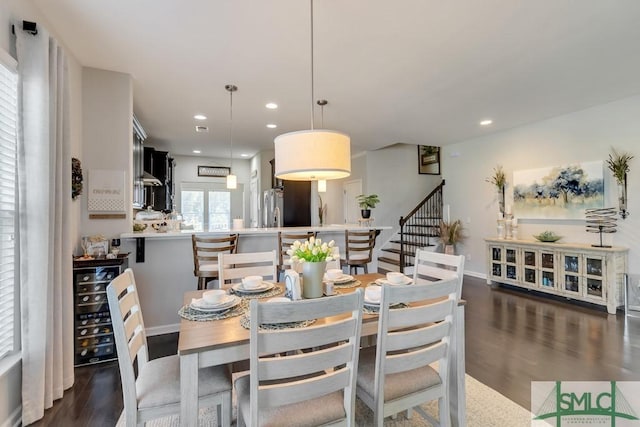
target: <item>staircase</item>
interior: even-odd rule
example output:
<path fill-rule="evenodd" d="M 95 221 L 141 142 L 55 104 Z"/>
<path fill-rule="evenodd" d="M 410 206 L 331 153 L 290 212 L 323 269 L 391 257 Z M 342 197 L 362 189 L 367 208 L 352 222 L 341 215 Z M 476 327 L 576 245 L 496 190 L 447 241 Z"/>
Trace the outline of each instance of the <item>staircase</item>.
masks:
<path fill-rule="evenodd" d="M 399 230 L 393 238 L 380 250 L 382 255 L 378 257 L 378 271 L 382 273 L 394 271 L 406 272 L 406 269 L 412 267 L 416 248 L 433 247 L 437 242 L 439 225 L 443 217 L 443 204 L 442 193 L 445 183 L 444 179 L 438 186 L 407 215 L 400 218 L 399 223 Z"/>

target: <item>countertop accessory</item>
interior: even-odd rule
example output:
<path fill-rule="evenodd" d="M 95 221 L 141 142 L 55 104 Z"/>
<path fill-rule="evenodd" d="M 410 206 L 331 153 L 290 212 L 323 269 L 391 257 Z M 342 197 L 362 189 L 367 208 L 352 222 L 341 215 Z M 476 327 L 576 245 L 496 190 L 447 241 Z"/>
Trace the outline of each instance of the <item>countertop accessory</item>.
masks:
<path fill-rule="evenodd" d="M 592 233 L 599 233 L 599 245 L 595 244 L 592 245 L 593 247 L 610 248 L 610 245 L 603 245 L 602 234 L 605 233 L 615 233 L 617 224 L 616 219 L 616 212 L 615 208 L 603 208 L 601 209 L 588 209 L 585 211 L 586 219 L 586 231 Z"/>
<path fill-rule="evenodd" d="M 557 241 L 561 239 L 564 236 L 562 236 L 555 234 L 555 232 L 547 230 L 537 235 L 532 236 L 538 240 L 538 241 L 552 243 Z"/>

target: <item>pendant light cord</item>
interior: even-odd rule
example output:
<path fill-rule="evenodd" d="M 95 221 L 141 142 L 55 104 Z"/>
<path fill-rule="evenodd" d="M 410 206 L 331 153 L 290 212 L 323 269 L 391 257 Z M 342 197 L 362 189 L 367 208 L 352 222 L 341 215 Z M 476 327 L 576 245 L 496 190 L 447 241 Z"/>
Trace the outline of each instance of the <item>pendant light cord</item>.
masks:
<path fill-rule="evenodd" d="M 233 91 L 230 91 L 230 169 L 232 168 L 233 162 Z"/>
<path fill-rule="evenodd" d="M 314 130 L 314 76 L 314 18 L 313 20 L 314 15 L 313 11 L 314 9 L 313 4 L 313 0 L 310 0 L 310 35 L 311 57 L 311 130 Z"/>

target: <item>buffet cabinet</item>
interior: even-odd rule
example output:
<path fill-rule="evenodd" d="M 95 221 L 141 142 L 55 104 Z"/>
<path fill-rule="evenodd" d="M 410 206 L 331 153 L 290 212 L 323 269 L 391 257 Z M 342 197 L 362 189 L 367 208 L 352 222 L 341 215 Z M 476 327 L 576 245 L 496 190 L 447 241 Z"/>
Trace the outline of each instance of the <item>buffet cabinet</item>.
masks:
<path fill-rule="evenodd" d="M 624 276 L 627 271 L 627 248 L 618 247 L 602 248 L 579 244 L 548 243 L 522 240 L 485 239 L 487 256 L 487 283 L 503 283 L 605 306 L 612 315 L 624 302 Z"/>
<path fill-rule="evenodd" d="M 116 277 L 127 268 L 127 260 L 126 255 L 116 259 L 94 260 L 75 260 L 73 264 L 74 298 L 74 335 L 75 365 L 80 366 L 117 359 L 113 331 L 106 292 L 107 285 Z"/>

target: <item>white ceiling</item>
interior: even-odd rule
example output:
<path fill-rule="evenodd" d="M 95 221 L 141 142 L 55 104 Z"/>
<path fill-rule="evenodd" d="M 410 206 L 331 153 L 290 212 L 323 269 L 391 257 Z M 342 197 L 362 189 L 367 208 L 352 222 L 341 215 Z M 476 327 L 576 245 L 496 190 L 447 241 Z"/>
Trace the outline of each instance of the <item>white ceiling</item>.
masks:
<path fill-rule="evenodd" d="M 444 145 L 574 111 L 640 93 L 640 1 L 632 0 L 481 0 L 444 1 L 440 0 L 315 0 L 315 99 L 328 99 L 324 112 L 324 126 L 350 134 L 354 151 L 375 149 L 399 142 L 415 144 Z M 229 156 L 229 97 L 223 85 L 234 82 L 239 88 L 234 97 L 234 156 L 272 148 L 274 135 L 310 127 L 310 32 L 309 0 L 33 0 L 71 51 L 84 66 L 131 73 L 134 83 L 134 110 L 156 147 L 168 149 L 175 154 L 191 154 L 193 149 L 201 149 L 204 156 Z M 210 133 L 195 133 L 195 124 L 209 125 Z M 483 118 L 493 118 L 494 125 L 484 128 L 477 124 Z M 210 117 L 204 124 L 193 119 L 196 112 Z M 275 111 L 263 107 L 270 100 L 281 106 Z M 320 110 L 316 105 L 316 128 L 321 127 Z M 277 130 L 266 129 L 266 123 L 277 123 Z"/>

